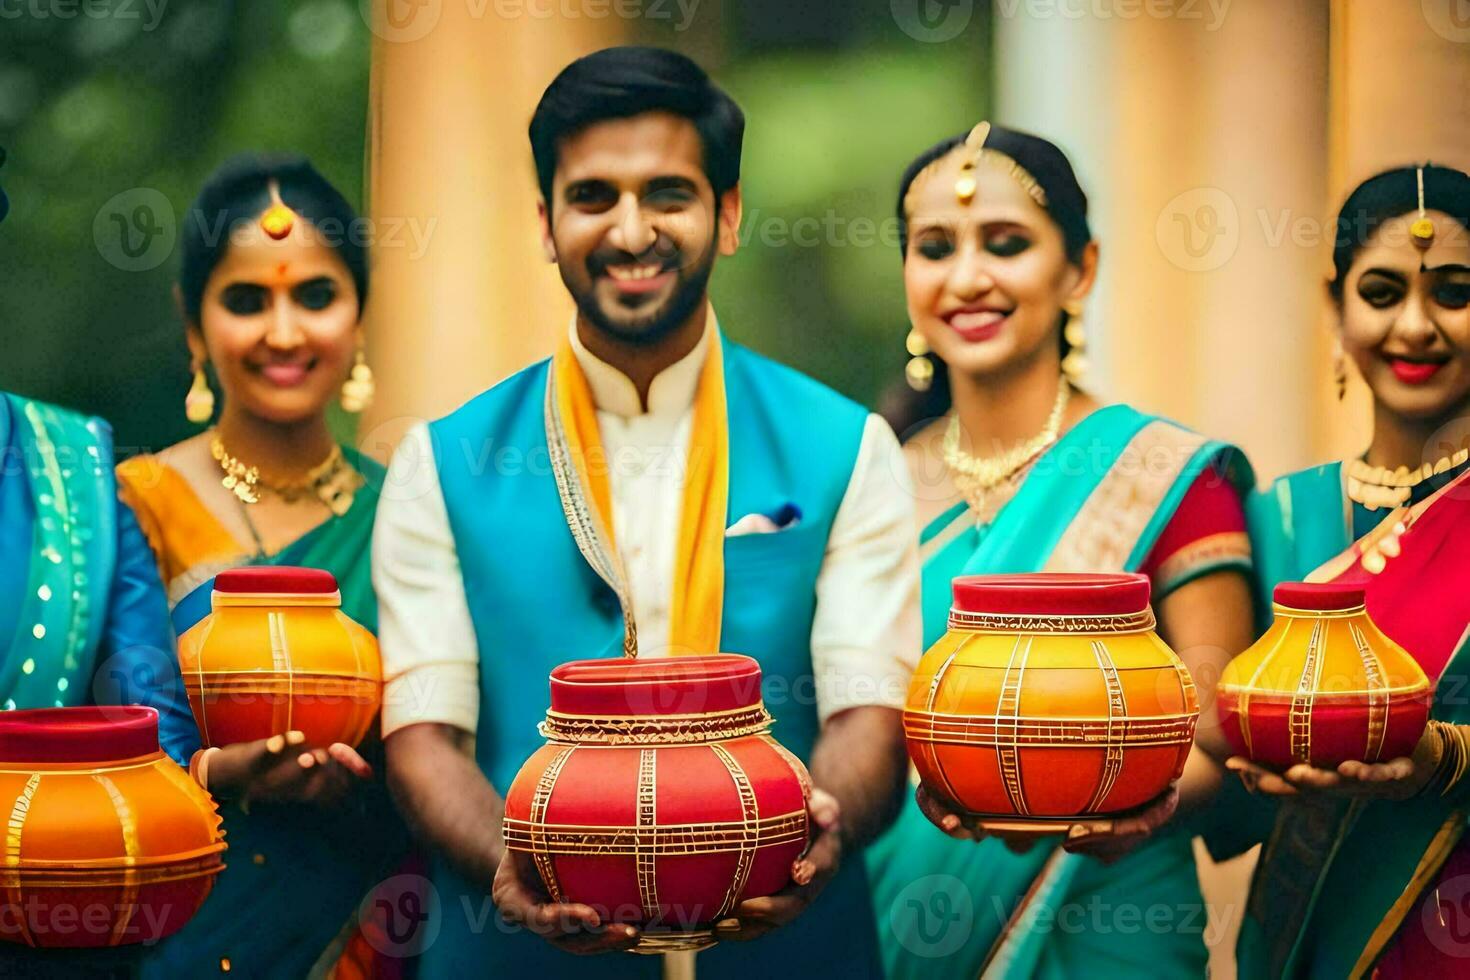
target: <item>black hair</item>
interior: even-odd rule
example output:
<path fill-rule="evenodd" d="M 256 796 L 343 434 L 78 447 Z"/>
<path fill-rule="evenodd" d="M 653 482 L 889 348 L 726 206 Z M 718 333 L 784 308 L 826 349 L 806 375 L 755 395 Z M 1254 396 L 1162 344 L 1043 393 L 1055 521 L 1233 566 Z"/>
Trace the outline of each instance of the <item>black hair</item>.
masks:
<path fill-rule="evenodd" d="M 688 119 L 695 126 L 703 145 L 703 168 L 717 198 L 738 183 L 745 123 L 743 111 L 696 63 L 679 53 L 652 47 L 622 46 L 607 48 L 578 59 L 562 70 L 546 89 L 532 117 L 529 132 L 539 187 L 549 212 L 552 206 L 552 189 L 560 141 L 595 123 L 612 119 L 628 118 L 652 111 L 667 111 Z"/>
<path fill-rule="evenodd" d="M 357 213 L 337 189 L 303 156 L 248 153 L 231 157 L 208 178 L 184 218 L 181 239 L 182 258 L 179 279 L 184 314 L 189 323 L 199 324 L 205 283 L 226 252 L 234 229 L 257 219 L 271 206 L 270 185 L 274 183 L 284 204 L 325 234 L 324 238 L 344 261 L 356 285 L 360 315 L 368 294 L 368 258 L 363 236 L 356 232 Z"/>
<path fill-rule="evenodd" d="M 1334 302 L 1341 304 L 1347 274 L 1355 258 L 1372 236 L 1386 221 L 1418 211 L 1417 166 L 1410 165 L 1383 171 L 1358 185 L 1343 204 L 1336 221 L 1332 255 L 1334 274 L 1327 286 Z M 1465 229 L 1470 230 L 1470 175 L 1455 169 L 1425 163 L 1423 170 L 1425 208 L 1450 215 Z"/>
<path fill-rule="evenodd" d="M 1062 234 L 1065 256 L 1073 264 L 1080 263 L 1092 236 L 1088 218 L 1088 200 L 1067 157 L 1059 147 L 1042 137 L 993 125 L 983 146 L 1004 153 L 1032 175 L 1046 195 L 1045 210 Z M 932 384 L 927 391 L 916 392 L 900 379 L 882 394 L 880 411 L 901 438 L 913 435 L 919 425 L 946 414 L 953 403 L 947 367 L 935 353 L 926 354 L 933 364 Z M 914 181 L 923 170 L 965 142 L 968 132 L 945 139 L 924 151 L 909 164 L 900 178 L 896 206 L 902 259 L 907 259 L 908 222 L 904 201 Z M 1068 314 L 1063 314 L 1059 333 L 1062 358 L 1071 351 L 1064 332 Z"/>

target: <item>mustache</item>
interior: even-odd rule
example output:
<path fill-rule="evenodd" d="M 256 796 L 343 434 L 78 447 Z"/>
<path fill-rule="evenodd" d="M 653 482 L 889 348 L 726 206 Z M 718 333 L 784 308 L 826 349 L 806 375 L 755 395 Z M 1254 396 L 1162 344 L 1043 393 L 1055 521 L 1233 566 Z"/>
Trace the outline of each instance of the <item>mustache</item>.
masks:
<path fill-rule="evenodd" d="M 670 239 L 661 237 L 641 253 L 635 254 L 619 249 L 608 248 L 596 250 L 588 256 L 586 263 L 589 273 L 596 275 L 604 274 L 609 266 L 655 264 L 666 270 L 679 268 L 683 263 L 683 250 Z"/>

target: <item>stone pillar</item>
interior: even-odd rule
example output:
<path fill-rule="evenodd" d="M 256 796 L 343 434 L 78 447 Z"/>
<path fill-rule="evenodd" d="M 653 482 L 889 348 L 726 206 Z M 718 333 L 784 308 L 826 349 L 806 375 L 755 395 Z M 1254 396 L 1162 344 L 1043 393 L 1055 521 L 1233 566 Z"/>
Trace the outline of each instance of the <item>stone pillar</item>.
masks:
<path fill-rule="evenodd" d="M 543 257 L 536 218 L 536 186 L 527 133 L 530 116 L 545 86 L 571 59 L 622 40 L 623 22 L 614 17 L 569 16 L 582 12 L 576 6 L 493 0 L 365 0 L 374 36 L 369 112 L 368 199 L 376 233 L 368 324 L 368 352 L 379 382 L 377 400 L 363 420 L 359 437 L 363 450 L 384 458 L 412 421 L 438 417 L 520 368 L 551 352 L 573 309 L 554 268 Z"/>

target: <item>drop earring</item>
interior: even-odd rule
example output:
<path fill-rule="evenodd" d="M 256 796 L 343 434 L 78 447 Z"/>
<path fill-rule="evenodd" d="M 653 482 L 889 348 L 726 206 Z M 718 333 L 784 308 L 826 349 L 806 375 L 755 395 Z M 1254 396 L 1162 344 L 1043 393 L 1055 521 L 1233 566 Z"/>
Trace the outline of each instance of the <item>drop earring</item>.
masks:
<path fill-rule="evenodd" d="M 924 337 L 915 329 L 911 329 L 906 338 L 906 349 L 910 357 L 905 369 L 906 381 L 913 390 L 920 392 L 928 391 L 932 387 L 934 372 L 934 363 L 928 356 L 930 349 Z"/>
<path fill-rule="evenodd" d="M 195 424 L 203 424 L 209 422 L 213 416 L 215 408 L 215 396 L 209 385 L 202 363 L 194 368 L 193 380 L 185 399 L 185 413 L 188 420 Z"/>
<path fill-rule="evenodd" d="M 1086 355 L 1086 334 L 1083 326 L 1081 305 L 1077 303 L 1069 303 L 1063 307 L 1068 319 L 1062 331 L 1070 351 L 1063 360 L 1061 366 L 1062 372 L 1069 382 L 1077 386 L 1089 367 Z"/>
<path fill-rule="evenodd" d="M 345 411 L 355 414 L 363 411 L 372 403 L 375 393 L 375 382 L 371 368 L 367 365 L 364 348 L 359 346 L 356 352 L 354 364 L 347 380 L 343 383 L 340 398 L 340 404 Z"/>
<path fill-rule="evenodd" d="M 1339 402 L 1344 400 L 1348 378 L 1345 354 L 1340 339 L 1336 344 L 1333 362 L 1333 376 L 1336 389 L 1336 395 Z"/>

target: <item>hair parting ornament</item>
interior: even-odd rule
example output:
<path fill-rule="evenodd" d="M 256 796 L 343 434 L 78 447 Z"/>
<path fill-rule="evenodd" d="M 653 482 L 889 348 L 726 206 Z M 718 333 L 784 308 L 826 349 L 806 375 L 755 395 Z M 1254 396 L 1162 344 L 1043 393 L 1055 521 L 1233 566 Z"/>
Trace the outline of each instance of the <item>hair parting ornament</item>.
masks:
<path fill-rule="evenodd" d="M 973 127 L 963 143 L 956 147 L 951 153 L 965 153 L 954 187 L 955 198 L 960 204 L 968 206 L 973 202 L 978 188 L 975 172 L 982 161 L 995 165 L 1018 183 L 1039 207 L 1046 208 L 1048 201 L 1045 190 L 1029 171 L 1006 153 L 984 145 L 991 131 L 991 123 L 982 121 Z M 908 210 L 907 199 L 948 158 L 947 154 L 934 161 L 911 183 L 904 210 Z"/>
<path fill-rule="evenodd" d="M 1427 249 L 1434 241 L 1436 230 L 1434 223 L 1427 215 L 1425 201 L 1424 178 L 1424 165 L 1416 166 L 1417 217 L 1410 227 L 1411 236 L 1415 245 L 1422 249 Z"/>
<path fill-rule="evenodd" d="M 272 203 L 259 217 L 259 226 L 266 235 L 273 240 L 280 241 L 288 237 L 293 229 L 296 221 L 296 213 L 284 203 L 280 195 L 279 186 L 275 181 L 271 181 L 269 187 Z"/>

